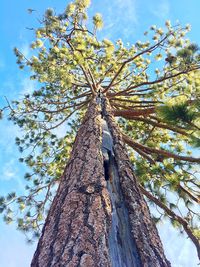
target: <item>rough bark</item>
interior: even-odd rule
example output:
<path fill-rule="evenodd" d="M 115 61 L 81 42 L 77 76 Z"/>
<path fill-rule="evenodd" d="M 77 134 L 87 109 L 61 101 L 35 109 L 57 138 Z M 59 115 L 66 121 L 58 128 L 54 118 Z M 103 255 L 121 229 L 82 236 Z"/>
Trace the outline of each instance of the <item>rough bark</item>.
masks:
<path fill-rule="evenodd" d="M 51 207 L 42 232 L 31 266 L 34 267 L 55 267 L 66 266 L 70 267 L 79 266 L 87 267 L 100 266 L 104 267 L 111 266 L 108 249 L 108 234 L 111 217 L 111 206 L 104 176 L 103 162 L 101 150 L 101 119 L 99 107 L 94 100 L 89 108 L 84 121 L 78 132 L 73 148 L 70 159 L 67 165 L 60 183 L 58 190 Z"/>
<path fill-rule="evenodd" d="M 104 100 L 104 110 L 105 118 L 108 124 L 109 129 L 113 137 L 115 159 L 117 164 L 118 170 L 119 175 L 120 185 L 124 199 L 124 203 L 127 208 L 130 224 L 132 234 L 138 251 L 139 251 L 140 257 L 141 262 L 143 267 L 167 267 L 171 266 L 170 262 L 166 258 L 164 254 L 163 247 L 156 228 L 154 222 L 152 221 L 148 207 L 139 188 L 139 185 L 135 176 L 133 172 L 132 166 L 128 157 L 123 140 L 122 136 L 116 124 L 111 112 L 111 108 L 107 100 Z"/>
<path fill-rule="evenodd" d="M 162 267 L 169 267 L 170 263 L 166 260 L 157 230 L 151 219 L 148 207 L 140 191 L 129 160 L 126 151 L 122 138 L 112 115 L 108 102 L 103 102 L 103 111 L 95 98 L 89 107 L 84 120 L 78 132 L 73 148 L 70 159 L 66 167 L 58 189 L 48 215 L 35 253 L 31 265 L 33 267 L 73 267 L 77 266 L 88 267 Z M 112 139 L 111 146 L 103 149 L 102 146 L 102 120 L 107 123 Z M 105 180 L 105 160 L 103 156 L 108 149 L 110 149 L 110 155 L 108 175 L 108 181 Z"/>

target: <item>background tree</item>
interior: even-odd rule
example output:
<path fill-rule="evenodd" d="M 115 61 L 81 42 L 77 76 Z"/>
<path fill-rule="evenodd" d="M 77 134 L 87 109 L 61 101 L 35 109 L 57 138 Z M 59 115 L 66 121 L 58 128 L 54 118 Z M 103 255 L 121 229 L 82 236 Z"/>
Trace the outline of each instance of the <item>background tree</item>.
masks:
<path fill-rule="evenodd" d="M 49 206 L 66 163 L 76 131 L 91 100 L 99 90 L 109 99 L 115 117 L 121 117 L 118 121 L 123 133 L 123 139 L 130 147 L 129 154 L 143 192 L 153 205 L 158 206 L 160 215 L 156 214 L 156 222 L 167 215 L 175 226 L 185 230 L 198 249 L 197 214 L 191 205 L 198 200 L 198 188 L 195 165 L 200 160 L 189 155 L 185 143 L 198 145 L 199 119 L 198 115 L 199 107 L 199 60 L 198 47 L 184 38 L 185 33 L 189 27 L 182 28 L 179 24 L 172 27 L 167 21 L 165 30 L 152 26 L 148 35 L 148 40 L 153 39 L 153 41 L 139 42 L 130 47 L 125 46 L 120 39 L 115 43 L 105 39 L 97 40 L 96 32 L 103 24 L 99 13 L 93 17 L 94 27 L 86 26 L 86 16 L 85 9 L 88 5 L 89 1 L 77 1 L 69 6 L 63 15 L 56 15 L 53 10 L 47 10 L 41 28 L 36 30 L 37 39 L 32 45 L 38 52 L 28 60 L 15 48 L 20 68 L 27 66 L 32 70 L 32 79 L 37 79 L 42 83 L 42 87 L 31 95 L 26 95 L 22 101 L 14 102 L 7 107 L 10 111 L 10 118 L 26 131 L 24 137 L 15 139 L 21 151 L 27 151 L 25 156 L 19 160 L 26 162 L 33 169 L 33 173 L 26 174 L 28 194 L 24 196 L 19 197 L 12 193 L 1 199 L 1 210 L 5 212 L 5 219 L 8 223 L 13 218 L 10 203 L 17 203 L 26 216 L 18 218 L 18 227 L 26 231 L 34 229 L 34 235 L 38 237 L 38 231 L 41 227 L 44 215 Z M 65 138 L 57 138 L 55 129 L 64 123 L 69 123 Z"/>

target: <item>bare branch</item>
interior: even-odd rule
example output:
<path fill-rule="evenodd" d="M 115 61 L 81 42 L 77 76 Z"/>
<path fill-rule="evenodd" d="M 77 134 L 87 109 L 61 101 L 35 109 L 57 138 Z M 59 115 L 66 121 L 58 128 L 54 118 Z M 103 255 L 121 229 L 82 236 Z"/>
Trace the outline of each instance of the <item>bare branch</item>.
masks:
<path fill-rule="evenodd" d="M 131 118 L 136 116 L 147 115 L 154 113 L 155 113 L 155 108 L 153 107 L 151 108 L 142 109 L 138 109 L 130 110 L 131 109 L 123 110 L 114 110 L 112 111 L 114 116 L 121 116 L 127 119 Z"/>
<path fill-rule="evenodd" d="M 145 196 L 152 201 L 158 206 L 166 212 L 169 216 L 171 218 L 174 220 L 175 220 L 180 224 L 181 224 L 183 228 L 189 237 L 196 247 L 199 259 L 200 259 L 200 246 L 199 241 L 193 233 L 191 229 L 190 229 L 187 221 L 178 215 L 176 214 L 164 204 L 158 199 L 155 197 L 150 193 L 146 190 L 140 184 L 140 189 Z"/>
<path fill-rule="evenodd" d="M 148 124 L 150 124 L 159 128 L 167 129 L 177 133 L 181 134 L 185 136 L 191 136 L 190 134 L 179 128 L 172 126 L 168 124 L 169 125 L 162 123 L 156 122 L 147 118 L 140 117 L 131 115 L 127 118 L 130 120 L 140 121 L 144 122 Z M 126 119 L 127 117 L 123 115 L 119 115 L 121 116 Z M 119 116 L 117 115 L 115 115 L 115 109 L 113 112 L 114 116 Z"/>
<path fill-rule="evenodd" d="M 89 101 L 86 101 L 85 103 L 80 106 L 80 107 L 73 110 L 70 114 L 57 124 L 51 127 L 46 129 L 45 127 L 45 130 L 50 131 L 48 130 L 52 130 L 60 126 L 61 125 L 68 119 L 78 110 L 87 104 Z"/>
<path fill-rule="evenodd" d="M 151 147 L 151 148 L 140 144 L 136 142 L 134 142 L 131 138 L 124 134 L 123 133 L 123 138 L 124 142 L 134 148 L 135 147 L 140 149 L 147 153 L 155 154 L 165 156 L 163 157 L 169 158 L 173 158 L 179 160 L 191 162 L 200 163 L 200 158 L 196 158 L 192 157 L 182 156 L 172 153 L 171 152 L 160 149 L 156 149 Z"/>

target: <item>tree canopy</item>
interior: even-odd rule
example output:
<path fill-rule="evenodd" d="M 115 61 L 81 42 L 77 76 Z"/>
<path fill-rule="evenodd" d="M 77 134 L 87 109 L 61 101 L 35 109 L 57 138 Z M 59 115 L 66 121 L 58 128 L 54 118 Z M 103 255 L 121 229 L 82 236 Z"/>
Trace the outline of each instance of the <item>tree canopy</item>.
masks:
<path fill-rule="evenodd" d="M 103 20 L 101 14 L 96 13 L 90 21 L 87 16 L 87 9 L 90 4 L 90 0 L 76 0 L 68 5 L 62 14 L 56 14 L 53 9 L 47 9 L 39 28 L 35 29 L 35 40 L 30 44 L 33 50 L 31 58 L 27 58 L 16 48 L 14 49 L 20 69 L 28 68 L 31 73 L 30 79 L 37 80 L 41 86 L 32 93 L 27 94 L 20 100 L 10 102 L 1 109 L 1 113 L 8 114 L 8 118 L 23 129 L 24 134 L 16 139 L 16 143 L 23 154 L 19 160 L 26 163 L 30 168 L 30 173 L 25 173 L 27 195 L 19 196 L 13 191 L 5 197 L 0 197 L 0 211 L 4 213 L 4 220 L 8 223 L 16 218 L 18 224 L 18 228 L 26 232 L 32 232 L 34 236 L 38 237 L 46 214 L 70 154 L 75 135 L 90 101 L 99 93 L 108 98 L 113 112 L 116 117 L 128 149 L 133 168 L 140 183 L 141 190 L 153 207 L 154 220 L 158 222 L 168 216 L 174 227 L 186 232 L 199 251 L 198 239 L 200 235 L 197 227 L 199 216 L 195 209 L 195 203 L 199 203 L 198 180 L 197 170 L 200 159 L 192 155 L 193 151 L 192 147 L 198 147 L 200 143 L 199 135 L 200 129 L 200 78 L 199 74 L 200 62 L 199 46 L 186 38 L 186 33 L 190 30 L 190 26 L 173 25 L 167 20 L 163 29 L 153 25 L 144 34 L 144 40 L 131 44 L 124 44 L 122 40 L 115 41 L 106 39 L 98 38 L 98 32 L 103 26 Z M 61 125 L 65 125 L 65 135 L 61 138 L 57 133 Z M 14 211 L 19 207 L 20 211 L 16 216 Z"/>

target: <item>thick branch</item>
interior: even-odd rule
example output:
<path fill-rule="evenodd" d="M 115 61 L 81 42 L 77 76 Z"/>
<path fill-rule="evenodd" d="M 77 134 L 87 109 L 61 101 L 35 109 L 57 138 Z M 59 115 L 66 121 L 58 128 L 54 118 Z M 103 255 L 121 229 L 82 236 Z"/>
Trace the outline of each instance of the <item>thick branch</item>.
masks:
<path fill-rule="evenodd" d="M 134 150 L 144 158 L 148 160 L 150 163 L 155 164 L 156 162 L 147 154 L 138 148 L 135 147 Z"/>
<path fill-rule="evenodd" d="M 90 83 L 89 76 L 88 78 L 88 73 L 87 72 L 82 64 L 79 64 L 80 68 L 81 68 L 87 82 L 88 83 L 93 95 L 95 95 L 96 94 L 94 90 L 94 85 Z M 67 41 L 68 44 L 74 53 L 75 50 L 70 41 L 71 40 L 67 40 Z"/>
<path fill-rule="evenodd" d="M 94 88 L 93 84 L 90 83 L 88 75 L 85 69 L 81 64 L 80 66 L 81 68 L 85 77 L 87 82 L 90 86 L 91 90 L 93 94 L 94 96 L 95 94 Z"/>
<path fill-rule="evenodd" d="M 136 142 L 135 142 L 129 137 L 127 135 L 123 134 L 123 138 L 124 142 L 134 148 L 138 148 L 144 151 L 144 152 L 154 154 L 161 155 L 168 158 L 173 158 L 179 160 L 191 162 L 200 163 L 200 158 L 196 158 L 192 157 L 182 156 L 172 153 L 171 152 L 160 149 L 151 148 L 140 144 Z"/>
<path fill-rule="evenodd" d="M 126 99 L 116 98 L 113 97 L 113 98 L 108 99 L 113 102 L 114 100 L 114 102 L 116 101 L 128 103 L 141 104 L 146 103 L 144 104 L 149 104 L 164 103 L 161 101 L 154 101 L 142 100 L 138 101 Z"/>
<path fill-rule="evenodd" d="M 130 119 L 135 116 L 147 115 L 150 114 L 155 113 L 155 109 L 154 107 L 152 108 L 141 109 L 127 110 L 113 110 L 113 115 L 116 116 L 121 116 L 127 119 Z"/>
<path fill-rule="evenodd" d="M 153 104 L 143 104 L 139 105 L 141 104 L 131 106 L 121 105 L 123 104 L 112 103 L 111 105 L 112 107 L 116 107 L 117 109 L 122 108 L 123 111 L 123 109 L 128 110 L 134 110 L 138 108 L 140 109 L 149 108 L 155 108 L 155 105 Z"/>
<path fill-rule="evenodd" d="M 162 209 L 173 219 L 180 223 L 183 227 L 183 228 L 187 234 L 196 247 L 199 259 L 200 259 L 200 245 L 198 240 L 195 236 L 190 228 L 189 229 L 188 222 L 178 215 L 176 214 L 164 204 L 162 202 L 147 191 L 140 185 L 140 189 L 145 196 L 152 201 L 158 206 Z"/>
<path fill-rule="evenodd" d="M 128 117 L 128 119 L 145 122 L 145 123 L 150 124 L 159 128 L 167 129 L 177 133 L 181 134 L 185 136 L 190 136 L 190 134 L 189 134 L 183 130 L 179 128 L 171 126 L 172 125 L 167 125 L 163 123 L 159 123 L 149 119 L 141 117 L 135 116 L 130 114 Z M 114 116 L 122 116 L 123 118 L 127 118 L 126 116 L 122 115 L 115 115 L 115 109 L 113 112 Z"/>

